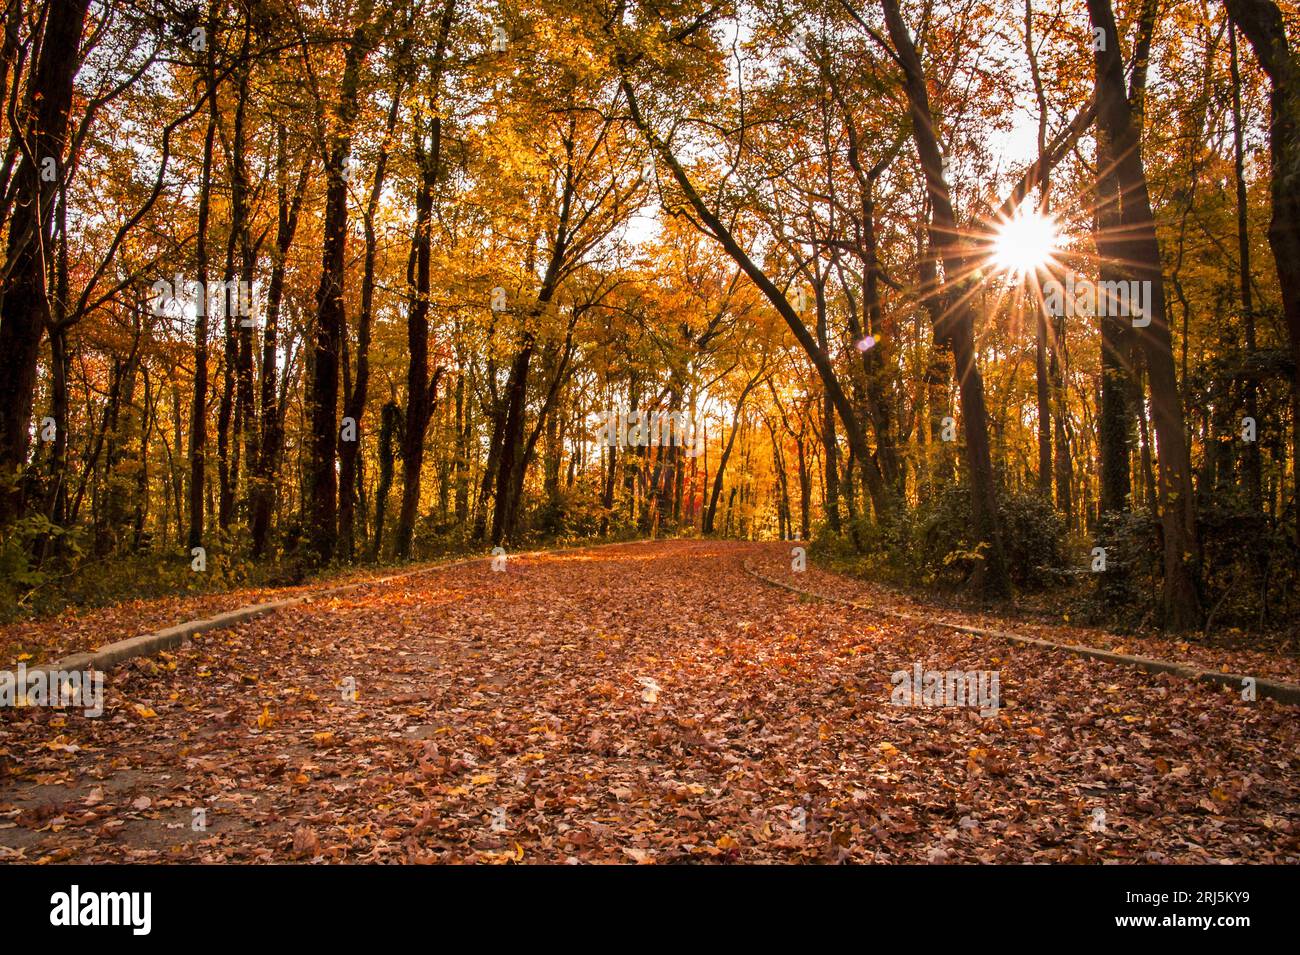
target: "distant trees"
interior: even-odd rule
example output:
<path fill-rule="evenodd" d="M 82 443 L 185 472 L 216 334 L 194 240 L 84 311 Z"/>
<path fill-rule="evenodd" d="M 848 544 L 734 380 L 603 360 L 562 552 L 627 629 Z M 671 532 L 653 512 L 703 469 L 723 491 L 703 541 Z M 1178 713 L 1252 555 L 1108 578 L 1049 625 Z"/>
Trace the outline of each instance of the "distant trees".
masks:
<path fill-rule="evenodd" d="M 1185 631 L 1227 619 L 1256 623 L 1295 613 L 1297 406 L 1295 64 L 1284 11 L 1270 0 L 1242 0 L 1174 13 L 1149 0 L 1086 0 L 1050 10 L 1028 0 L 982 4 L 801 0 L 783 5 L 529 0 L 508 10 L 470 0 L 334 0 L 316 9 L 276 0 L 210 0 L 184 13 L 154 0 L 57 0 L 5 7 L 0 79 L 8 146 L 0 164 L 0 527 L 0 576 L 16 595 L 61 575 L 136 557 L 186 572 L 195 547 L 230 574 L 291 573 L 341 561 L 404 559 L 560 537 L 686 533 L 799 536 L 872 555 L 881 572 L 995 599 L 1108 555 L 1095 579 L 1098 613 Z M 1142 316 L 1052 311 L 1045 284 L 1064 278 L 1149 285 Z M 1037 209 L 1062 238 L 1023 274 L 998 263 L 1001 222 Z"/>

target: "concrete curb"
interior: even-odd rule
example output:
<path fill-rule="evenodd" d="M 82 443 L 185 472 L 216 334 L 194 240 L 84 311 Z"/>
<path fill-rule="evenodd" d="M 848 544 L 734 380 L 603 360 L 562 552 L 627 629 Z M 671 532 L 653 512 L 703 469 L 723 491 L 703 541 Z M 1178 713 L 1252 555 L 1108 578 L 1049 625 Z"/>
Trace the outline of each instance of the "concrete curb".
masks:
<path fill-rule="evenodd" d="M 113 642 L 93 651 L 72 654 L 55 661 L 28 668 L 28 672 L 43 671 L 63 671 L 106 670 L 124 661 L 176 648 L 192 635 L 228 628 L 258 617 L 317 599 L 365 587 L 391 583 L 419 575 L 492 560 L 492 554 L 441 562 L 383 577 L 363 579 L 308 592 L 294 597 L 246 606 L 205 618 L 188 621 L 158 631 Z M 637 540 L 539 550 L 507 555 L 513 559 L 651 542 Z"/>
<path fill-rule="evenodd" d="M 1150 673 L 1168 673 L 1184 678 L 1219 684 L 1240 690 L 1247 679 L 1254 680 L 1257 697 L 1271 698 L 1287 704 L 1300 705 L 1300 686 L 1260 677 L 1202 669 L 1189 665 L 1147 657 L 1125 654 L 1074 644 L 1066 644 L 1000 631 L 954 623 L 937 619 L 878 608 L 837 596 L 819 594 L 805 590 L 767 576 L 754 570 L 747 558 L 743 563 L 743 569 L 751 576 L 765 583 L 803 596 L 846 605 L 860 610 L 976 635 L 1000 639 L 1045 649 L 1060 650 L 1082 657 L 1135 667 Z"/>

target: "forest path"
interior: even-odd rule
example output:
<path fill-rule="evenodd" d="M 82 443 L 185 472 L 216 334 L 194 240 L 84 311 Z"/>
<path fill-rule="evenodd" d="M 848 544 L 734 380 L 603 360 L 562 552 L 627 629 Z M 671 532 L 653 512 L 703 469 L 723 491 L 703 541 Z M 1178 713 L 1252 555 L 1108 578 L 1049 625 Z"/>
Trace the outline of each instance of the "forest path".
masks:
<path fill-rule="evenodd" d="M 1300 861 L 1300 770 L 1294 709 L 1269 700 L 1246 703 L 1226 690 L 801 598 L 748 577 L 742 564 L 789 570 L 789 544 L 667 541 L 515 558 L 499 573 L 486 561 L 361 588 L 204 635 L 172 654 L 136 660 L 107 675 L 104 718 L 27 707 L 0 715 L 0 861 L 691 861 Z M 891 706 L 894 673 L 920 670 L 997 672 L 1001 707 L 982 716 L 976 706 Z"/>

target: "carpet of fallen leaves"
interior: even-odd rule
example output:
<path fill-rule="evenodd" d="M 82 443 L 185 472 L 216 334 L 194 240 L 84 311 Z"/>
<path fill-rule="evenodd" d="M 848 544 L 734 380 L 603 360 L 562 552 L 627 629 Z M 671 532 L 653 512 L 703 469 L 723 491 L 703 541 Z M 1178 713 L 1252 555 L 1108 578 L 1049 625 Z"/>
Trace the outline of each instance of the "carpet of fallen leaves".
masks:
<path fill-rule="evenodd" d="M 1300 656 L 1297 652 L 1300 633 L 1280 642 L 1286 650 L 1243 648 L 1244 634 L 1236 634 L 1231 647 L 1207 643 L 1196 633 L 1184 638 L 1147 633 L 1117 634 L 1078 624 L 1067 611 L 1059 621 L 1043 622 L 1041 613 L 1029 617 L 927 604 L 910 595 L 871 582 L 821 570 L 809 563 L 803 573 L 792 573 L 791 546 L 768 548 L 750 560 L 753 570 L 806 591 L 874 606 L 885 606 L 895 611 L 1046 640 L 1183 663 L 1203 669 L 1269 678 L 1300 685 Z"/>
<path fill-rule="evenodd" d="M 518 558 L 498 573 L 486 561 L 347 591 L 199 638 L 173 653 L 135 661 L 107 674 L 104 717 L 33 707 L 0 712 L 0 861 L 341 862 L 1300 862 L 1300 765 L 1296 709 L 1268 700 L 1249 702 L 1223 688 L 954 632 L 795 595 L 750 578 L 742 562 L 789 571 L 788 545 L 675 541 Z M 998 670 L 1003 708 L 985 719 L 972 709 L 891 706 L 891 673 L 920 662 L 925 669 Z"/>
<path fill-rule="evenodd" d="M 70 609 L 59 614 L 0 625 L 0 666 L 10 667 L 19 662 L 35 663 L 56 660 L 73 653 L 94 649 L 113 641 L 153 632 L 181 623 L 250 605 L 299 595 L 304 592 L 380 575 L 376 573 L 359 572 L 332 579 L 328 584 L 317 583 L 278 587 L 242 587 L 224 591 L 132 600 L 108 606 Z"/>

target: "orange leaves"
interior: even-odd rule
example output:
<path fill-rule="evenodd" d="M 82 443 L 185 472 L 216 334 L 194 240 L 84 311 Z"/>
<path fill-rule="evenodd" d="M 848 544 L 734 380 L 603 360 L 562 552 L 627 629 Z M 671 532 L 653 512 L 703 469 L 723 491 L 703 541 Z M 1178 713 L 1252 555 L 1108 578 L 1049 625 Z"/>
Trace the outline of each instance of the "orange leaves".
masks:
<path fill-rule="evenodd" d="M 485 566 L 392 583 L 348 607 L 306 606 L 242 625 L 174 653 L 175 668 L 128 668 L 114 675 L 124 720 L 42 722 L 43 712 L 12 719 L 1 757 L 19 764 L 18 786 L 58 787 L 65 809 L 18 822 L 28 859 L 121 860 L 126 830 L 139 861 L 297 861 L 670 864 L 675 862 L 1062 861 L 1078 856 L 1129 861 L 1153 852 L 1178 861 L 1285 858 L 1295 837 L 1294 822 L 1284 807 L 1298 800 L 1294 713 L 1268 703 L 1241 719 L 1236 699 L 1200 686 L 1176 694 L 1144 673 L 870 615 L 868 611 L 803 601 L 738 572 L 737 554 L 788 566 L 788 548 L 725 542 L 676 541 L 587 552 L 582 560 L 520 560 L 508 594 Z M 987 719 L 966 708 L 893 705 L 889 674 L 919 661 L 928 668 L 996 666 L 1013 707 Z M 359 703 L 343 703 L 334 687 L 361 671 L 373 674 Z M 3 821 L 17 807 L 0 789 L 0 859 L 10 843 Z M 190 835 L 190 811 L 206 807 L 212 833 Z M 656 593 L 692 595 L 690 601 L 647 601 L 648 582 Z M 1092 830 L 1093 808 L 1105 809 L 1108 832 Z M 196 708 L 159 706 L 175 694 Z M 253 659 L 258 682 L 241 679 Z"/>

